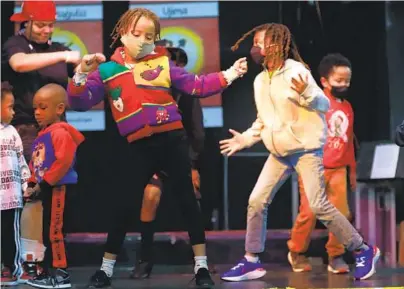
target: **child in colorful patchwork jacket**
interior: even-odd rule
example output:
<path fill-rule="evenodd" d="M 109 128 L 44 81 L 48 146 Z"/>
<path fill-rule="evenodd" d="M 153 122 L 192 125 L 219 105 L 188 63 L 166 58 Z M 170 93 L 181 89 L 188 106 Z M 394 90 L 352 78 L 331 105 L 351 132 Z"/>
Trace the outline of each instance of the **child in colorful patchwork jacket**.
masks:
<path fill-rule="evenodd" d="M 170 60 L 164 47 L 156 47 L 154 42 L 160 38 L 160 25 L 158 17 L 148 9 L 136 8 L 127 11 L 118 22 L 113 33 L 113 45 L 119 38 L 123 45 L 116 49 L 109 62 L 99 64 L 105 60 L 103 54 L 85 55 L 68 89 L 70 107 L 79 111 L 85 111 L 103 100 L 105 93 L 111 105 L 112 113 L 121 135 L 127 138 L 129 145 L 129 154 L 127 158 L 133 164 L 129 173 L 121 180 L 131 180 L 129 189 L 117 191 L 117 202 L 113 209 L 112 226 L 109 231 L 102 266 L 91 278 L 90 285 L 98 288 L 110 285 L 116 258 L 120 251 L 128 228 L 128 223 L 133 217 L 133 204 L 138 203 L 140 208 L 143 190 L 155 172 L 164 171 L 169 175 L 186 222 L 195 258 L 195 281 L 198 286 L 210 287 L 214 284 L 210 276 L 207 265 L 204 228 L 191 177 L 191 163 L 189 155 L 189 148 L 177 104 L 170 93 L 172 87 L 194 97 L 207 97 L 221 92 L 248 70 L 245 58 L 237 60 L 232 67 L 225 71 L 200 76 L 187 73 L 185 69 L 174 65 Z"/>

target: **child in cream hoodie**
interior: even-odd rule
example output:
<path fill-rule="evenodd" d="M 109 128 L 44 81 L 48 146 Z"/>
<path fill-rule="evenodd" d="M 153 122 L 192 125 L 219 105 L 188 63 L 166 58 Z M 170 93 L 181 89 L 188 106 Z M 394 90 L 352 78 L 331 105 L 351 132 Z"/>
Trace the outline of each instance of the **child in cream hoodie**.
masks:
<path fill-rule="evenodd" d="M 256 279 L 264 276 L 266 272 L 259 260 L 258 254 L 264 252 L 267 226 L 267 212 L 268 206 L 280 187 L 294 170 L 301 176 L 311 209 L 318 219 L 333 233 L 348 250 L 353 251 L 356 257 L 355 279 L 367 279 L 375 273 L 375 265 L 381 253 L 377 247 L 365 243 L 357 231 L 350 223 L 328 200 L 325 193 L 323 158 L 323 148 L 326 138 L 327 130 L 325 115 L 329 108 L 329 101 L 322 91 L 317 85 L 306 65 L 301 58 L 288 28 L 281 24 L 270 23 L 259 26 L 244 35 L 236 44 L 234 48 L 250 34 L 255 33 L 251 55 L 254 61 L 263 65 L 264 69 L 256 78 L 254 82 L 255 101 L 258 112 L 257 119 L 249 129 L 241 134 L 231 129 L 234 138 L 220 141 L 222 153 L 229 156 L 262 140 L 271 154 L 265 164 L 249 199 L 247 218 L 246 253 L 243 259 L 234 267 L 222 275 L 222 279 L 228 281 L 238 281 Z M 296 260 L 288 260 L 292 263 Z"/>

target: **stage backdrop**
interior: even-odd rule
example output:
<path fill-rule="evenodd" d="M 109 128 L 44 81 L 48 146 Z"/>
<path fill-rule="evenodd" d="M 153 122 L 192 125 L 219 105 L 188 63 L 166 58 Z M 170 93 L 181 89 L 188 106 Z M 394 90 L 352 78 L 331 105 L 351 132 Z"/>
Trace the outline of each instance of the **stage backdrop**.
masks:
<path fill-rule="evenodd" d="M 57 1 L 57 20 L 52 37 L 52 41 L 63 43 L 72 50 L 80 51 L 81 55 L 99 52 L 103 53 L 103 7 L 101 1 Z M 105 129 L 105 122 L 104 103 L 102 102 L 89 111 L 85 112 L 67 111 L 67 121 L 81 131 L 101 131 Z M 21 2 L 17 1 L 15 5 L 14 12 L 21 12 Z M 16 23 L 15 28 L 16 33 L 20 28 L 20 23 Z"/>

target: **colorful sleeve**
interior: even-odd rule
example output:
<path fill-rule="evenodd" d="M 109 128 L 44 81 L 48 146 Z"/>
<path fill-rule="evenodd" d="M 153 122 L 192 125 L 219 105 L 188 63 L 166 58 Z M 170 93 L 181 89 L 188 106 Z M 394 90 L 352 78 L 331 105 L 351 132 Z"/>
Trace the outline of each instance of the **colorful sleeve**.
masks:
<path fill-rule="evenodd" d="M 69 104 L 71 109 L 78 111 L 86 111 L 90 109 L 97 104 L 103 100 L 105 93 L 104 83 L 103 82 L 99 71 L 98 69 L 88 74 L 82 73 L 77 73 L 73 76 L 72 81 L 69 82 L 67 91 Z"/>
<path fill-rule="evenodd" d="M 221 92 L 228 86 L 228 82 L 226 81 L 225 77 L 222 72 L 212 73 L 204 75 L 197 75 L 189 73 L 182 67 L 175 66 L 173 62 L 170 61 L 170 75 L 172 86 L 177 89 L 186 94 L 201 97 L 207 97 Z"/>
<path fill-rule="evenodd" d="M 73 163 L 75 155 L 77 149 L 77 145 L 74 141 L 72 137 L 68 132 L 64 131 L 53 131 L 52 134 L 52 141 L 55 153 L 56 160 L 44 174 L 42 183 L 40 185 L 54 186 L 55 184 L 59 182 L 68 171 Z"/>
<path fill-rule="evenodd" d="M 28 185 L 28 179 L 29 181 L 31 175 L 30 170 L 26 162 L 23 152 L 23 146 L 22 141 L 17 131 L 15 131 L 16 143 L 16 147 L 15 147 L 17 155 L 19 168 L 21 177 L 21 182 L 23 191 L 25 191 Z"/>

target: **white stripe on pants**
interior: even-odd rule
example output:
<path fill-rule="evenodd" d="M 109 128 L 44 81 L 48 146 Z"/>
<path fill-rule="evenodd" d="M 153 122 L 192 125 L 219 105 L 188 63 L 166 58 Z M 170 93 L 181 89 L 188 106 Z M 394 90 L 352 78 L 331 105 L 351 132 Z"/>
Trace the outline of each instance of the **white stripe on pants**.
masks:
<path fill-rule="evenodd" d="M 14 270 L 11 274 L 15 276 L 20 276 L 22 273 L 21 252 L 21 244 L 20 223 L 20 219 L 21 209 L 15 209 L 14 222 L 14 240 L 16 248 L 16 253 L 14 259 Z"/>

